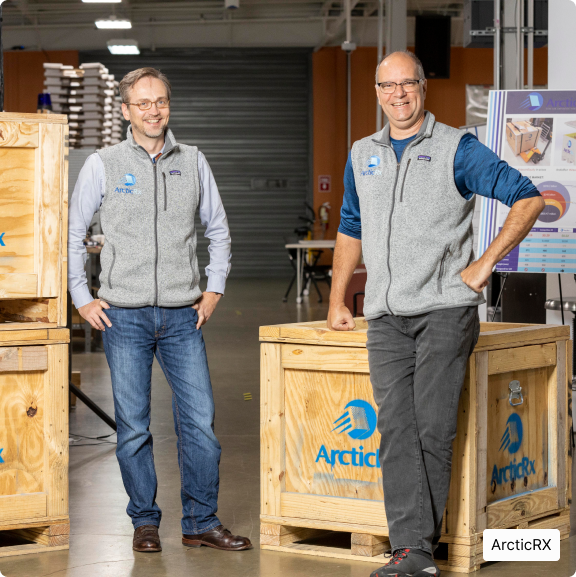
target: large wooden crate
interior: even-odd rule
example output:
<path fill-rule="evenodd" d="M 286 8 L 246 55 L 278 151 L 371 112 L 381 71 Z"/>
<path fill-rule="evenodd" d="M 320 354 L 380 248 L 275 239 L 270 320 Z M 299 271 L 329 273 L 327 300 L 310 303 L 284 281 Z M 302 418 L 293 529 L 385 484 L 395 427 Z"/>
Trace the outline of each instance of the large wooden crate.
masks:
<path fill-rule="evenodd" d="M 382 553 L 389 545 L 378 456 L 380 437 L 376 427 L 376 409 L 369 377 L 365 321 L 358 319 L 355 332 L 329 332 L 323 322 L 261 327 L 261 548 L 306 554 L 385 563 Z M 563 539 L 569 534 L 571 456 L 568 419 L 570 400 L 568 382 L 571 352 L 569 327 L 496 323 L 482 323 L 480 339 L 470 360 L 459 406 L 458 430 L 454 445 L 452 477 L 441 542 L 436 557 L 441 568 L 462 572 L 478 570 L 482 562 L 482 531 L 487 528 L 559 528 Z M 519 380 L 524 402 L 511 406 L 509 384 Z"/>
<path fill-rule="evenodd" d="M 68 134 L 67 117 L 63 115 L 0 113 L 0 226 L 0 321 L 2 330 L 12 329 L 66 326 L 66 290 L 68 175 Z"/>
<path fill-rule="evenodd" d="M 69 523 L 68 512 L 68 355 L 69 330 L 65 329 L 37 329 L 17 331 L 0 331 L 0 557 L 68 548 Z"/>

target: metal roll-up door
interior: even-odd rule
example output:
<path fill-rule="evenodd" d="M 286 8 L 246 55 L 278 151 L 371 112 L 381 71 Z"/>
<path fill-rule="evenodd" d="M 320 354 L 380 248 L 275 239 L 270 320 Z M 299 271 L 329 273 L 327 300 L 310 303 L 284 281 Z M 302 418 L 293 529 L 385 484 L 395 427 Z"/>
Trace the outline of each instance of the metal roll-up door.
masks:
<path fill-rule="evenodd" d="M 310 54 L 309 49 L 245 49 L 205 48 L 145 51 L 139 56 L 113 56 L 104 51 L 80 52 L 80 62 L 102 62 L 119 81 L 129 71 L 146 66 L 158 68 L 167 75 L 173 86 L 170 125 L 178 142 L 197 146 L 205 155 L 215 176 L 229 221 L 232 239 L 232 276 L 240 277 L 288 276 L 291 270 L 284 244 L 284 237 L 292 235 L 295 227 L 303 224 L 297 218 L 304 213 L 304 201 L 311 197 L 309 172 L 310 144 L 309 106 Z M 207 240 L 203 237 L 204 229 L 198 222 L 198 255 L 201 268 L 208 264 Z"/>

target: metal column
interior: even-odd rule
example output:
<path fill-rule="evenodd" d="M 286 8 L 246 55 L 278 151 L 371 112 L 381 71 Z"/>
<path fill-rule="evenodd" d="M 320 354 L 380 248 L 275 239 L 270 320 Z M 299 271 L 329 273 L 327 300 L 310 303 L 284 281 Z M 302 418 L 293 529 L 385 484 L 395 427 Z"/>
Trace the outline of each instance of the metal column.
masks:
<path fill-rule="evenodd" d="M 383 37 L 384 19 L 383 15 L 384 7 L 384 0 L 379 0 L 378 7 L 378 37 L 377 60 L 377 65 L 379 65 L 383 58 Z M 382 130 L 382 123 L 383 111 L 377 98 L 376 102 L 377 112 L 376 131 Z"/>
<path fill-rule="evenodd" d="M 501 6 L 501 0 L 494 0 L 494 78 L 494 82 L 493 82 L 495 90 L 501 90 L 502 68 L 502 62 L 501 64 L 502 55 L 501 19 L 502 15 Z"/>
<path fill-rule="evenodd" d="M 504 32 L 501 37 L 502 39 L 502 53 L 501 51 L 502 65 L 501 89 L 506 90 L 514 90 L 520 88 L 519 83 L 520 76 L 523 78 L 523 69 L 521 75 L 518 68 L 520 57 L 519 51 L 520 41 L 519 36 L 523 37 L 523 33 L 518 34 L 519 13 L 524 11 L 519 9 L 523 2 L 515 0 L 502 0 L 502 18 L 501 22 Z"/>
<path fill-rule="evenodd" d="M 407 0 L 386 0 L 386 54 L 396 51 L 405 51 L 407 48 Z"/>
<path fill-rule="evenodd" d="M 527 26 L 529 31 L 527 34 L 527 42 L 528 46 L 527 51 L 527 88 L 532 89 L 534 84 L 534 0 L 528 0 L 527 5 Z"/>

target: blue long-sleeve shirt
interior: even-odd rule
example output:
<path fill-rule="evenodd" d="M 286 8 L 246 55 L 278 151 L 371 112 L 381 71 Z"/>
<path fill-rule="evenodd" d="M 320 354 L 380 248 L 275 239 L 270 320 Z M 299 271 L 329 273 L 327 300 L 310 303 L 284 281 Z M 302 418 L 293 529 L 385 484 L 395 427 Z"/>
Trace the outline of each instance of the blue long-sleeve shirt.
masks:
<path fill-rule="evenodd" d="M 518 200 L 539 196 L 540 194 L 530 179 L 524 176 L 516 169 L 510 166 L 487 147 L 479 142 L 474 135 L 467 133 L 461 139 L 454 160 L 454 178 L 456 186 L 462 196 L 469 201 L 475 194 L 489 198 L 496 199 L 510 207 Z M 353 238 L 361 239 L 361 224 L 359 198 L 356 189 L 350 154 L 345 168 L 344 181 L 345 190 L 341 214 L 341 221 L 338 231 Z M 399 163 L 404 149 L 417 135 L 402 140 L 390 139 Z"/>

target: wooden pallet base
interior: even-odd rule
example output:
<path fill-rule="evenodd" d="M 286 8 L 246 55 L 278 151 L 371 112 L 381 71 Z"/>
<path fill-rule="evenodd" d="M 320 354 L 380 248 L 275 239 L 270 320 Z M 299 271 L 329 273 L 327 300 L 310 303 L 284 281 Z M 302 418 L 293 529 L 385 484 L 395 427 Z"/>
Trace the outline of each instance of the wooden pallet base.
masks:
<path fill-rule="evenodd" d="M 0 558 L 5 557 L 56 551 L 69 549 L 69 541 L 70 527 L 69 522 L 58 521 L 57 523 L 47 524 L 42 525 L 36 524 L 29 526 L 22 526 L 16 525 L 12 528 L 0 531 Z"/>
<path fill-rule="evenodd" d="M 316 528 L 302 527 L 270 522 L 271 518 L 265 518 L 261 524 L 261 532 L 260 539 L 261 549 L 321 557 L 370 562 L 382 565 L 386 564 L 390 558 L 384 556 L 384 552 L 390 548 L 390 542 L 386 536 L 367 533 L 364 526 L 361 532 L 348 531 L 340 527 L 338 532 L 321 528 L 318 522 L 314 523 Z M 464 573 L 469 573 L 479 570 L 484 561 L 482 535 L 463 537 L 444 535 L 434 557 L 440 570 Z M 568 538 L 570 533 L 570 509 L 566 508 L 538 518 L 527 520 L 511 528 L 554 528 L 560 530 L 561 539 Z"/>

